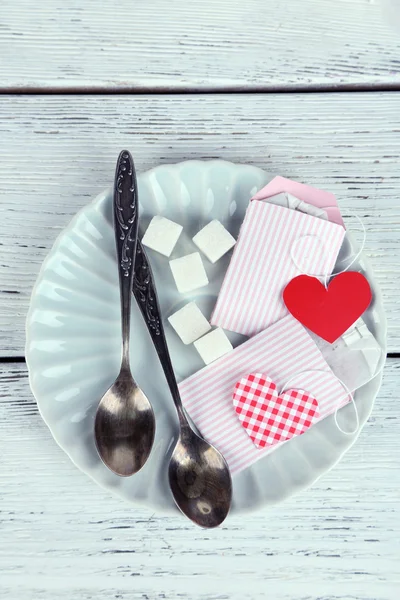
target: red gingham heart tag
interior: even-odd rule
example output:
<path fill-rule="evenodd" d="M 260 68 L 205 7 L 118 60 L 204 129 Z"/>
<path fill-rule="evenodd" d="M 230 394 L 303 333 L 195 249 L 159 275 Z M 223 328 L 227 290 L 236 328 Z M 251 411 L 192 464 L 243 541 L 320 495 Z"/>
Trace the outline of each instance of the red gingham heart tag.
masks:
<path fill-rule="evenodd" d="M 237 414 L 244 428 L 256 447 L 262 448 L 268 445 L 273 445 L 292 438 L 305 432 L 319 416 L 317 400 L 307 392 L 299 389 L 290 389 L 278 395 L 276 384 L 268 377 L 258 373 L 253 373 L 244 377 L 236 383 L 233 395 L 233 403 Z"/>

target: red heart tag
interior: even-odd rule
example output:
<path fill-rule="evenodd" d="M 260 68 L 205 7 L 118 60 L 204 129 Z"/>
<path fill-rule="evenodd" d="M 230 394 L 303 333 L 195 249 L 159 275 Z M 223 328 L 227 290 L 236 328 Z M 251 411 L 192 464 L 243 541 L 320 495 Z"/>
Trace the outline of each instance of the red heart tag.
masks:
<path fill-rule="evenodd" d="M 319 417 L 317 400 L 307 392 L 300 390 L 290 389 L 278 395 L 276 384 L 268 377 L 258 373 L 254 373 L 244 377 L 236 383 L 233 395 L 233 403 L 237 414 L 244 428 L 256 447 L 260 448 L 290 439 L 305 432 L 312 424 L 315 419 Z"/>
<path fill-rule="evenodd" d="M 368 307 L 372 299 L 372 295 L 368 280 L 359 272 L 345 272 L 334 277 L 327 290 L 317 278 L 306 275 L 297 276 L 288 283 L 283 292 L 283 300 L 288 310 L 298 321 L 322 338 L 331 343 L 341 336 L 364 312 Z"/>

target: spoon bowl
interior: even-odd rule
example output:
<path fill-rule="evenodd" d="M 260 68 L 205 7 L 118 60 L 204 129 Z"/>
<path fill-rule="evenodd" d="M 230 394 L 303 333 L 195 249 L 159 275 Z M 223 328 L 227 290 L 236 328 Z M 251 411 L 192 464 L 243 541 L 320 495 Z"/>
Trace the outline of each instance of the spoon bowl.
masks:
<path fill-rule="evenodd" d="M 129 370 L 122 369 L 118 377 L 114 383 L 104 395 L 99 404 L 95 420 L 95 439 L 98 452 L 104 463 L 115 473 L 120 476 L 125 477 L 132 475 L 141 469 L 145 463 L 150 453 L 153 444 L 155 432 L 155 419 L 152 407 L 148 399 L 135 382 Z"/>
<path fill-rule="evenodd" d="M 169 484 L 176 503 L 180 510 L 190 519 L 201 527 L 208 528 L 218 527 L 225 519 L 230 508 L 232 493 L 232 485 L 229 470 L 224 458 L 215 448 L 195 433 L 189 426 L 184 425 L 172 455 L 169 466 Z"/>

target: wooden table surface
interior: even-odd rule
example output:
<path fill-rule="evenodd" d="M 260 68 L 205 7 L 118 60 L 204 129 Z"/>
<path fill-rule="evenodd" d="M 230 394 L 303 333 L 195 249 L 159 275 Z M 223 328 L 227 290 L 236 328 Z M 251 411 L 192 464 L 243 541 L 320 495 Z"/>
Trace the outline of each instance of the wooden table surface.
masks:
<path fill-rule="evenodd" d="M 9 600 L 169 599 L 200 600 L 393 600 L 400 598 L 400 407 L 397 389 L 400 383 L 400 8 L 397 0 L 207 0 L 192 2 L 185 0 L 102 0 L 43 0 L 34 6 L 30 0 L 1 0 L 0 11 L 0 401 L 0 597 Z M 250 164 L 327 189 L 337 195 L 342 211 L 361 238 L 354 215 L 360 216 L 367 230 L 366 248 L 382 290 L 389 324 L 387 367 L 373 413 L 359 440 L 338 465 L 308 490 L 278 506 L 244 518 L 232 517 L 218 531 L 197 530 L 179 516 L 165 517 L 145 508 L 136 509 L 103 491 L 71 464 L 40 418 L 28 384 L 24 353 L 24 324 L 31 290 L 42 262 L 57 236 L 76 212 L 109 183 L 117 153 L 123 146 L 132 149 L 139 172 L 159 164 L 194 158 L 220 158 Z"/>

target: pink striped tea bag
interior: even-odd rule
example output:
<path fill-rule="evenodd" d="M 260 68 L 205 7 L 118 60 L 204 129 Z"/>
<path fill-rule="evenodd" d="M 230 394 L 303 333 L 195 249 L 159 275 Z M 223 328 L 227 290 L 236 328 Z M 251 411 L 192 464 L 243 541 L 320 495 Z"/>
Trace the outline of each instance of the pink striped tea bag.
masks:
<path fill-rule="evenodd" d="M 222 285 L 211 320 L 211 324 L 252 337 L 288 314 L 282 298 L 282 291 L 292 278 L 303 273 L 322 276 L 331 274 L 345 235 L 345 229 L 340 225 L 297 211 L 262 201 L 253 200 L 249 204 L 233 255 Z"/>
<path fill-rule="evenodd" d="M 251 200 L 267 200 L 271 197 L 283 193 L 287 193 L 299 200 L 313 206 L 324 210 L 327 215 L 329 220 L 336 223 L 344 226 L 343 220 L 340 213 L 336 198 L 332 193 L 279 176 L 273 179 L 263 188 L 254 195 Z M 302 212 L 308 212 L 303 210 Z"/>
<path fill-rule="evenodd" d="M 204 437 L 224 455 L 233 475 L 246 468 L 276 448 L 282 443 L 269 444 L 261 449 L 255 446 L 241 424 L 234 408 L 233 399 L 235 384 L 242 378 L 252 373 L 257 372 L 269 377 L 275 382 L 279 392 L 283 389 L 303 389 L 317 399 L 319 410 L 318 421 L 335 412 L 336 408 L 348 403 L 349 398 L 345 389 L 329 367 L 317 346 L 304 327 L 290 315 L 288 315 L 264 331 L 243 343 L 227 354 L 191 376 L 178 385 L 184 407 Z"/>

